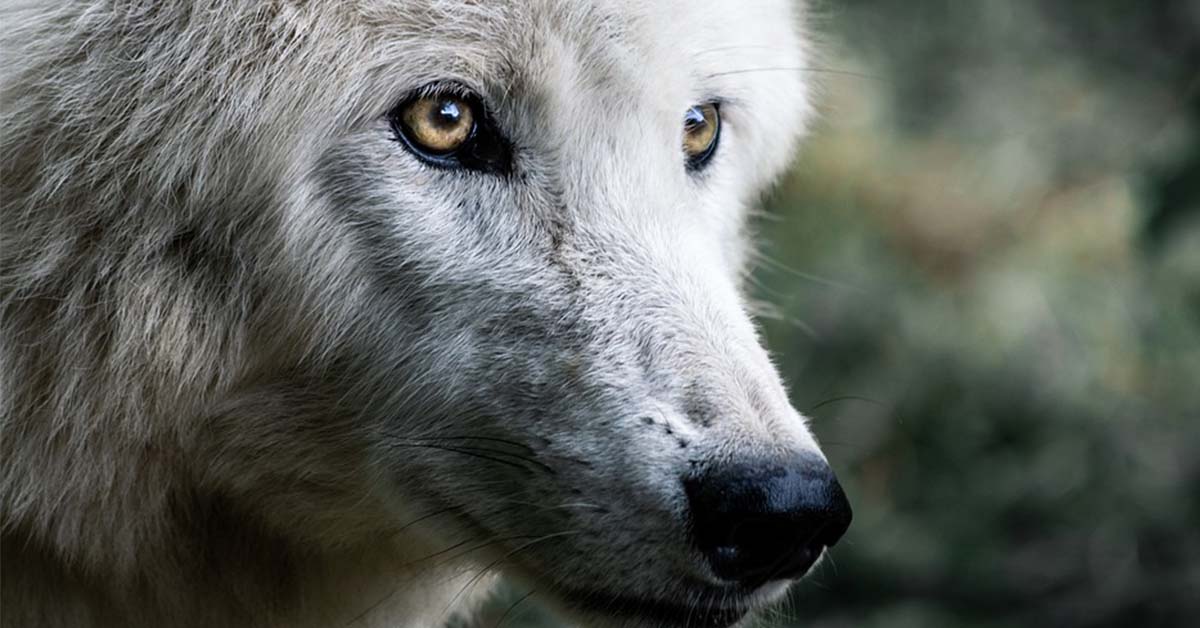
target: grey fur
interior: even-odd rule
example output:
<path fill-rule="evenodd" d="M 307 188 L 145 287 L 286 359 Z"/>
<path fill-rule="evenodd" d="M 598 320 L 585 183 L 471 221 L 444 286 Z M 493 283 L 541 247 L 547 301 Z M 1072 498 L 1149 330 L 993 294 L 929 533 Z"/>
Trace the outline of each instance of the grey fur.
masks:
<path fill-rule="evenodd" d="M 817 448 L 760 345 L 739 288 L 746 258 L 745 212 L 784 166 L 809 113 L 808 93 L 799 71 L 807 57 L 796 8 L 783 1 L 586 1 L 474 2 L 466 0 L 165 2 L 112 0 L 3 8 L 0 277 L 0 477 L 3 512 L 3 622 L 9 626 L 431 625 L 470 605 L 499 568 L 588 623 L 636 623 L 632 618 L 576 609 L 580 594 L 691 601 L 690 581 L 712 580 L 686 540 L 680 475 L 717 461 Z M 382 116 L 404 93 L 451 78 L 483 95 L 516 149 L 510 177 L 430 170 L 396 144 Z M 709 98 L 721 98 L 725 127 L 715 163 L 697 177 L 686 174 L 679 148 L 682 111 Z M 782 594 L 778 587 L 758 595 L 762 605 Z"/>

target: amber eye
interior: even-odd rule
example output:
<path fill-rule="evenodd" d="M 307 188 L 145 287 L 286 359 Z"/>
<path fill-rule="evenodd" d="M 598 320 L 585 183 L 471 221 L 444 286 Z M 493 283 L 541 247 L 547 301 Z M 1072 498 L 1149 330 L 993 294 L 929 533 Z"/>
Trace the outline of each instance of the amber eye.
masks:
<path fill-rule="evenodd" d="M 396 139 L 415 157 L 426 165 L 443 169 L 463 169 L 476 172 L 506 175 L 512 170 L 512 144 L 504 137 L 480 97 L 459 86 L 438 83 L 427 86 L 417 94 L 400 102 L 385 115 Z"/>
<path fill-rule="evenodd" d="M 434 95 L 417 98 L 404 106 L 400 116 L 404 133 L 409 141 L 417 148 L 433 155 L 446 155 L 457 151 L 470 139 L 475 127 L 475 117 L 471 104 L 460 98 L 450 95 Z"/>
<path fill-rule="evenodd" d="M 688 168 L 692 170 L 699 170 L 710 160 L 715 151 L 718 142 L 720 131 L 720 119 L 718 107 L 714 102 L 693 106 L 685 112 L 684 121 L 683 149 L 687 159 Z"/>

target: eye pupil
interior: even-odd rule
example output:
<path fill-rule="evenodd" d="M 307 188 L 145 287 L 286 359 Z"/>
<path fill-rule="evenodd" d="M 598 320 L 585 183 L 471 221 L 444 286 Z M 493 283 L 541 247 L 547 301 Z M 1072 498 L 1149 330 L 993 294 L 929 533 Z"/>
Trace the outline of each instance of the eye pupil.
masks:
<path fill-rule="evenodd" d="M 456 126 L 460 122 L 462 115 L 460 108 L 457 102 L 450 100 L 443 100 L 440 105 L 437 111 L 437 123 L 443 126 L 450 127 Z"/>

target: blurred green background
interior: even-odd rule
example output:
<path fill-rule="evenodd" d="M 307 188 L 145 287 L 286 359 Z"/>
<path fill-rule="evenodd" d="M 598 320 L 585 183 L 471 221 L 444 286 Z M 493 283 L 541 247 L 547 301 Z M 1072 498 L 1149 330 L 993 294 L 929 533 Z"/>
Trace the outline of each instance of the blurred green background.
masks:
<path fill-rule="evenodd" d="M 855 525 L 814 575 L 797 586 L 790 604 L 762 620 L 764 626 L 929 628 L 950 627 L 1184 627 L 1200 618 L 1200 1 L 832 0 L 817 7 L 813 18 L 825 54 L 808 70 L 820 87 L 821 114 L 792 172 L 771 197 L 759 222 L 763 255 L 755 282 L 765 334 L 800 409 L 807 412 L 855 507 Z M 503 622 L 513 627 L 554 625 L 532 604 L 523 604 Z M 478 625 L 491 627 L 514 599 L 509 594 Z"/>

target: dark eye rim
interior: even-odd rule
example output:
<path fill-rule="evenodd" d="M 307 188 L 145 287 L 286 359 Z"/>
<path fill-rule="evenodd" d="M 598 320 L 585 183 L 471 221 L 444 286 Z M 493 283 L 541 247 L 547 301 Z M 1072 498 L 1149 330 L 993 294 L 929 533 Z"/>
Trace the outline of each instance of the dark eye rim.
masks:
<path fill-rule="evenodd" d="M 386 116 L 395 140 L 417 159 L 427 165 L 444 170 L 466 170 L 507 175 L 511 172 L 512 145 L 500 132 L 490 111 L 478 95 L 463 86 L 456 84 L 437 83 L 423 87 L 409 94 L 387 112 Z M 451 96 L 464 102 L 471 110 L 473 120 L 471 130 L 463 143 L 451 151 L 435 152 L 425 148 L 411 136 L 411 130 L 405 122 L 403 113 L 407 107 L 422 98 L 434 98 Z"/>
<path fill-rule="evenodd" d="M 716 129 L 712 140 L 703 152 L 687 157 L 686 166 L 688 173 L 697 174 L 706 168 L 712 160 L 720 143 L 724 124 L 721 115 L 721 102 L 717 100 L 709 100 L 691 106 L 696 107 L 712 106 L 715 114 Z"/>

